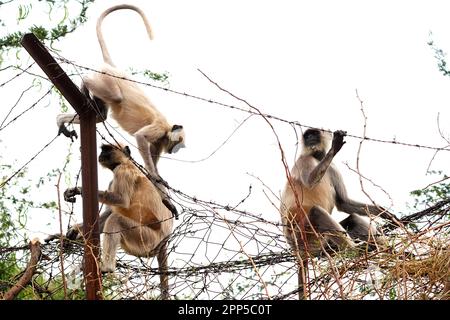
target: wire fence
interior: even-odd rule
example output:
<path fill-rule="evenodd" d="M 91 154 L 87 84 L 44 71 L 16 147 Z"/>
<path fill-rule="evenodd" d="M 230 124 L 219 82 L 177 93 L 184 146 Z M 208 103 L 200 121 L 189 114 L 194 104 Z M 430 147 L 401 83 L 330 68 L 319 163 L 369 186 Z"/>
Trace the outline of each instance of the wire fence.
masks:
<path fill-rule="evenodd" d="M 296 279 L 297 273 L 296 257 L 288 250 L 280 226 L 245 214 L 206 206 L 200 206 L 189 204 L 189 209 L 182 214 L 180 222 L 169 239 L 169 292 L 172 299 L 297 299 Z M 389 232 L 390 246 L 376 251 L 355 253 L 349 252 L 337 253 L 332 263 L 325 257 L 311 258 L 309 272 L 309 287 L 313 299 L 432 299 L 441 298 L 450 276 L 449 221 L 450 205 L 448 201 L 444 206 L 428 210 L 425 215 L 416 214 L 409 220 L 421 229 L 409 235 L 401 232 Z M 82 266 L 83 248 L 82 243 L 65 240 L 62 252 L 58 238 L 42 245 L 42 254 L 34 276 L 24 298 L 43 299 L 64 299 L 62 287 L 66 286 L 67 298 L 82 298 L 83 286 Z M 104 292 L 107 299 L 159 299 L 159 272 L 154 258 L 136 258 L 119 251 L 116 272 L 104 276 Z M 23 269 L 27 263 L 30 255 L 27 244 L 8 248 L 0 248 L 0 261 L 17 265 Z M 0 288 L 4 290 L 12 286 L 22 274 L 21 270 L 13 278 L 0 280 Z M 60 255 L 62 255 L 66 284 L 62 284 Z"/>

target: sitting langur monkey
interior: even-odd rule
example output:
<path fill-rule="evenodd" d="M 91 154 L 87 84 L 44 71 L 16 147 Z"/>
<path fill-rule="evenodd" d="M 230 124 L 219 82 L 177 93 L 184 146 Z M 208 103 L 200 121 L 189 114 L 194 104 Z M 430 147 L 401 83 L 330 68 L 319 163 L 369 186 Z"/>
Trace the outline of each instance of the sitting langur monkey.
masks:
<path fill-rule="evenodd" d="M 299 299 L 306 297 L 306 293 L 304 289 L 304 272 L 307 268 L 307 256 L 318 256 L 321 252 L 355 246 L 354 239 L 365 241 L 373 244 L 377 241 L 381 242 L 377 229 L 360 215 L 372 215 L 392 220 L 391 214 L 381 207 L 359 203 L 348 198 L 346 189 L 342 177 L 331 161 L 345 143 L 343 139 L 346 133 L 342 131 L 335 131 L 332 138 L 330 133 L 317 129 L 307 129 L 303 135 L 303 147 L 300 155 L 291 171 L 289 180 L 286 185 L 282 195 L 280 211 L 284 227 L 284 232 L 289 245 L 299 256 L 302 261 L 298 269 Z M 334 207 L 351 215 L 339 224 L 330 216 Z"/>
<path fill-rule="evenodd" d="M 103 57 L 104 63 L 101 71 L 83 78 L 83 85 L 94 97 L 104 102 L 105 107 L 111 110 L 111 115 L 123 129 L 136 138 L 139 151 L 144 161 L 147 170 L 153 175 L 157 175 L 156 164 L 162 152 L 173 153 L 184 147 L 185 137 L 184 130 L 181 125 L 170 125 L 162 113 L 157 110 L 139 86 L 134 82 L 127 80 L 126 74 L 114 66 L 101 31 L 102 22 L 107 15 L 117 10 L 126 9 L 134 10 L 141 16 L 149 37 L 153 38 L 151 26 L 142 10 L 132 5 L 123 4 L 111 7 L 102 13 L 97 22 L 96 31 Z M 67 130 L 65 123 L 79 123 L 79 117 L 75 114 L 59 114 L 57 118 L 57 124 L 61 133 L 71 137 L 73 133 Z M 106 117 L 100 117 L 99 121 L 105 121 Z"/>
<path fill-rule="evenodd" d="M 152 257 L 156 255 L 161 274 L 160 279 L 161 299 L 169 299 L 168 276 L 164 273 L 168 270 L 167 255 L 167 241 L 173 227 L 173 221 L 171 213 L 163 203 L 157 189 L 150 181 L 134 164 L 130 159 L 130 151 L 128 147 L 118 147 L 111 145 L 103 145 L 99 160 L 102 166 L 111 170 L 114 176 L 108 191 L 98 191 L 99 201 L 109 206 L 108 210 L 101 215 L 100 232 L 104 232 L 102 251 L 101 272 L 114 272 L 116 265 L 116 252 L 119 244 L 126 253 L 139 257 Z M 75 196 L 83 192 L 79 187 L 66 190 L 64 194 L 65 201 L 75 202 Z"/>

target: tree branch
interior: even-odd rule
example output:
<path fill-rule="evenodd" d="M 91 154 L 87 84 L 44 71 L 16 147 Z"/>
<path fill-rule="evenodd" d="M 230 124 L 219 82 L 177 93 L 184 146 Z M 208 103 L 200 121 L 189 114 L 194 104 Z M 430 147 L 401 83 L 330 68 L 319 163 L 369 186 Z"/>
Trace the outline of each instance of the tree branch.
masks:
<path fill-rule="evenodd" d="M 17 283 L 6 292 L 3 297 L 3 300 L 13 300 L 28 284 L 31 280 L 35 272 L 37 264 L 41 257 L 41 248 L 39 240 L 36 238 L 30 242 L 30 247 L 31 255 L 30 260 L 22 276 Z"/>
<path fill-rule="evenodd" d="M 411 214 L 400 219 L 400 222 L 406 225 L 414 222 L 425 216 L 431 215 L 436 213 L 437 211 L 442 210 L 450 210 L 450 208 L 446 209 L 445 208 L 446 205 L 450 204 L 450 198 L 448 198 L 438 202 L 432 206 L 424 210 L 417 212 Z M 388 223 L 381 229 L 386 230 L 393 230 L 397 228 L 399 226 Z"/>

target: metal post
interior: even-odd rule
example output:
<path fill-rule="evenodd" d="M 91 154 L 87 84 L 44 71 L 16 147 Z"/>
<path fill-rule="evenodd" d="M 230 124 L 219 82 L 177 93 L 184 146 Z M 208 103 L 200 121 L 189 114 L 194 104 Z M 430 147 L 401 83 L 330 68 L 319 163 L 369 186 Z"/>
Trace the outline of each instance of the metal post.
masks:
<path fill-rule="evenodd" d="M 86 240 L 85 245 L 84 259 L 85 267 L 84 271 L 86 286 L 86 296 L 88 300 L 95 300 L 101 298 L 101 275 L 99 271 L 99 253 L 100 237 L 98 219 L 98 188 L 97 161 L 96 130 L 96 117 L 95 112 L 83 113 L 80 117 L 80 128 L 81 154 L 82 177 L 83 197 L 83 233 Z"/>
<path fill-rule="evenodd" d="M 99 243 L 98 206 L 98 198 L 97 194 L 98 190 L 96 143 L 96 114 L 93 108 L 90 108 L 90 102 L 80 91 L 50 54 L 41 42 L 40 42 L 32 32 L 24 35 L 21 41 L 22 45 L 41 68 L 56 87 L 73 107 L 80 116 L 81 165 L 82 169 L 83 209 L 83 232 L 85 241 L 84 254 L 84 272 L 86 288 L 86 298 L 90 300 L 102 299 L 101 288 L 101 276 L 99 268 Z"/>

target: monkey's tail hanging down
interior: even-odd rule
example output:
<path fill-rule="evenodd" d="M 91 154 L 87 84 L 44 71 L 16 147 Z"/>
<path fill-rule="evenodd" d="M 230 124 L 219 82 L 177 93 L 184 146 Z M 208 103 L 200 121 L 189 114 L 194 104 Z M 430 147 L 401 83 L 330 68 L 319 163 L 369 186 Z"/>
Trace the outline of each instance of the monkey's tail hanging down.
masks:
<path fill-rule="evenodd" d="M 143 11 L 139 8 L 135 6 L 127 4 L 123 4 L 114 6 L 104 11 L 100 16 L 97 21 L 96 31 L 99 43 L 102 53 L 104 62 L 112 66 L 115 66 L 112 60 L 103 37 L 101 30 L 101 28 L 104 18 L 111 13 L 118 10 L 127 9 L 132 10 L 138 13 L 141 17 L 143 21 L 147 31 L 147 33 L 150 39 L 153 40 L 153 33 L 149 22 L 146 16 Z"/>

